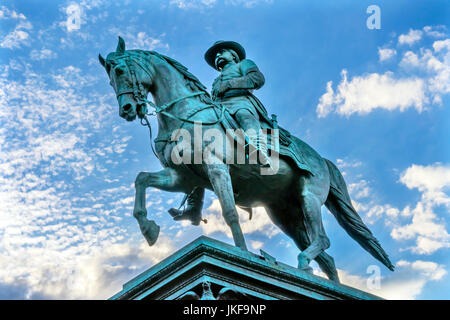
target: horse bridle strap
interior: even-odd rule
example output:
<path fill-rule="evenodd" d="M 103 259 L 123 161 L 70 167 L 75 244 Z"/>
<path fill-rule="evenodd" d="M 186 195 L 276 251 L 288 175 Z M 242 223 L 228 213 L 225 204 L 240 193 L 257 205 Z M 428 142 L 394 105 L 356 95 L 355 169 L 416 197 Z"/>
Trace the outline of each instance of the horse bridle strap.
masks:
<path fill-rule="evenodd" d="M 157 113 L 161 112 L 170 107 L 176 103 L 188 98 L 198 96 L 206 93 L 204 92 L 195 92 L 185 96 L 175 99 L 171 101 L 170 102 L 158 107 L 158 106 L 155 105 L 155 110 Z"/>

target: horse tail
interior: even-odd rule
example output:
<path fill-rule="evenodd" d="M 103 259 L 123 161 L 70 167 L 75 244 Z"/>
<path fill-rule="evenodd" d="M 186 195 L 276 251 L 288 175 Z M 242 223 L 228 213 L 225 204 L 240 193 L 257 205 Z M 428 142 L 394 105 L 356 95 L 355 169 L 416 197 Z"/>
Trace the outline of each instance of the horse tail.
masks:
<path fill-rule="evenodd" d="M 374 237 L 372 233 L 364 223 L 352 205 L 350 197 L 348 193 L 346 184 L 342 175 L 337 167 L 332 162 L 327 159 L 324 159 L 328 167 L 330 175 L 330 191 L 325 204 L 329 211 L 334 215 L 341 227 L 345 229 L 347 233 L 375 258 L 392 271 L 394 271 L 394 267 L 386 253 L 381 246 L 378 240 Z"/>

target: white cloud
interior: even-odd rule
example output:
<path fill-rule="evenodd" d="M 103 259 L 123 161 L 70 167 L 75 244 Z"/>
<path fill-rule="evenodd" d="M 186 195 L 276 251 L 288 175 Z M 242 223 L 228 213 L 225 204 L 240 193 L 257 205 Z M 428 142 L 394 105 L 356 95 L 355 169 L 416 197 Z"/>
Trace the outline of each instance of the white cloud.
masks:
<path fill-rule="evenodd" d="M 29 35 L 28 31 L 32 29 L 31 23 L 25 20 L 20 20 L 13 31 L 9 33 L 2 39 L 0 43 L 0 47 L 5 48 L 12 49 L 19 48 L 23 45 L 30 45 Z"/>
<path fill-rule="evenodd" d="M 397 53 L 395 49 L 385 48 L 380 48 L 378 49 L 379 59 L 381 61 L 385 61 L 390 59 L 396 55 Z"/>
<path fill-rule="evenodd" d="M 250 245 L 252 249 L 257 250 L 261 249 L 264 245 L 264 243 L 260 241 L 252 240 L 250 240 Z"/>
<path fill-rule="evenodd" d="M 427 202 L 420 201 L 413 210 L 410 211 L 410 222 L 403 225 L 399 223 L 392 230 L 391 235 L 396 240 L 416 240 L 416 246 L 411 248 L 412 251 L 421 254 L 430 254 L 442 247 L 448 247 L 450 244 L 450 237 L 445 228 L 445 224 L 439 220 L 436 214 L 433 210 L 433 206 Z"/>
<path fill-rule="evenodd" d="M 192 9 L 210 8 L 213 7 L 217 2 L 217 0 L 171 0 L 169 5 L 175 6 L 180 9 L 185 9 L 183 10 Z"/>
<path fill-rule="evenodd" d="M 229 4 L 236 6 L 243 6 L 247 8 L 252 8 L 260 4 L 266 3 L 267 4 L 272 4 L 273 2 L 273 0 L 226 0 L 226 3 Z"/>
<path fill-rule="evenodd" d="M 28 33 L 22 30 L 14 30 L 14 31 L 10 33 L 0 42 L 0 46 L 4 48 L 15 49 L 13 48 L 18 48 L 23 44 L 25 43 L 29 36 Z"/>
<path fill-rule="evenodd" d="M 316 110 L 317 113 L 319 118 L 327 116 L 332 110 L 335 103 L 334 91 L 332 86 L 333 82 L 332 81 L 328 81 L 326 87 L 326 93 L 321 96 L 319 100 L 319 103 Z"/>
<path fill-rule="evenodd" d="M 425 93 L 425 84 L 423 80 L 419 78 L 395 78 L 393 72 L 387 72 L 383 74 L 374 73 L 363 76 L 356 76 L 349 81 L 347 78 L 347 69 L 342 71 L 342 80 L 338 86 L 336 94 L 333 90 L 331 81 L 327 83 L 327 92 L 320 99 L 317 111 L 319 117 L 324 117 L 334 110 L 339 114 L 348 116 L 354 113 L 361 114 L 367 114 L 376 109 L 397 110 L 403 111 L 412 107 L 421 112 L 427 100 Z"/>
<path fill-rule="evenodd" d="M 366 217 L 369 223 L 373 223 L 383 217 L 385 225 L 391 229 L 391 235 L 393 239 L 403 243 L 409 241 L 413 241 L 414 245 L 403 249 L 422 255 L 429 255 L 440 249 L 450 247 L 450 235 L 447 231 L 444 217 L 439 216 L 438 211 L 438 207 L 443 206 L 450 209 L 450 196 L 448 192 L 450 185 L 450 167 L 438 163 L 428 166 L 412 165 L 401 174 L 399 181 L 410 189 L 417 189 L 421 194 L 420 200 L 412 206 L 408 205 L 402 209 L 396 208 L 388 204 L 382 205 L 377 204 L 372 201 L 364 204 L 355 203 L 360 211 L 366 211 Z"/>
<path fill-rule="evenodd" d="M 450 39 L 447 39 L 443 40 L 436 41 L 433 43 L 433 47 L 436 52 L 438 52 L 442 50 L 443 49 L 447 49 L 445 50 L 450 51 Z"/>
<path fill-rule="evenodd" d="M 377 109 L 405 111 L 410 108 L 416 109 L 419 113 L 426 109 L 433 104 L 438 105 L 442 104 L 442 97 L 450 92 L 450 39 L 433 41 L 432 48 L 421 48 L 417 51 L 407 50 L 401 54 L 402 58 L 398 65 L 398 72 L 387 71 L 383 74 L 377 73 L 366 74 L 347 79 L 348 70 L 342 69 L 342 79 L 335 90 L 332 81 L 327 82 L 325 93 L 320 97 L 316 110 L 318 117 L 325 117 L 332 112 L 347 116 L 354 114 L 365 115 Z M 378 49 L 380 62 L 390 59 L 398 52 L 392 48 Z M 417 36 L 420 32 L 409 32 L 409 38 L 405 35 L 399 37 L 405 43 L 411 43 L 412 39 L 421 40 Z"/>
<path fill-rule="evenodd" d="M 409 251 L 416 254 L 425 255 L 430 255 L 438 250 L 450 247 L 450 236 L 446 228 L 446 217 L 442 215 L 442 208 L 450 209 L 450 166 L 438 163 L 426 166 L 412 165 L 400 174 L 399 181 L 410 189 L 417 189 L 420 193 L 420 199 L 411 205 L 407 205 L 402 209 L 389 204 L 380 204 L 373 200 L 372 192 L 368 181 L 359 176 L 356 182 L 348 181 L 348 188 L 352 199 L 352 203 L 357 211 L 363 214 L 367 223 L 372 224 L 381 220 L 390 231 L 391 237 L 404 247 L 400 251 Z M 358 168 L 350 163 L 359 163 L 358 161 L 338 160 L 337 162 L 340 168 Z"/>
<path fill-rule="evenodd" d="M 268 216 L 264 208 L 260 207 L 253 209 L 253 218 L 249 221 L 249 214 L 245 211 L 237 207 L 241 227 L 244 234 L 248 234 L 258 232 L 265 235 L 270 238 L 279 233 L 280 231 L 272 222 Z M 232 238 L 231 230 L 225 222 L 222 213 L 221 207 L 218 199 L 214 199 L 211 205 L 206 210 L 206 214 L 203 215 L 209 222 L 205 224 L 201 223 L 201 227 L 204 233 L 208 235 L 218 232 L 225 234 L 230 238 Z"/>
<path fill-rule="evenodd" d="M 429 237 L 418 236 L 416 240 L 416 247 L 411 248 L 411 251 L 418 254 L 431 254 L 442 248 L 449 248 L 450 246 L 450 242 L 448 242 L 430 239 Z M 444 232 L 446 232 L 445 229 Z"/>
<path fill-rule="evenodd" d="M 96 79 L 83 74 L 80 69 L 70 65 L 58 70 L 37 74 L 28 63 L 11 60 L 9 64 L 0 66 L 0 123 L 0 209 L 0 288 L 13 288 L 18 283 L 24 299 L 36 297 L 73 299 L 88 298 L 106 298 L 134 273 L 142 269 L 145 264 L 155 262 L 173 249 L 171 242 L 159 241 L 158 247 L 146 249 L 126 242 L 130 237 L 129 231 L 118 224 L 128 212 L 130 220 L 132 209 L 127 198 L 133 195 L 134 190 L 129 181 L 119 187 L 99 186 L 95 178 L 102 168 L 108 168 L 107 160 L 121 161 L 111 146 L 125 147 L 129 139 L 110 126 L 112 113 L 108 112 L 113 96 L 103 96 L 97 92 Z M 88 177 L 96 187 L 94 192 L 87 193 L 81 187 Z M 101 172 L 102 178 L 110 175 Z M 125 201 L 114 201 L 123 197 Z"/>
<path fill-rule="evenodd" d="M 33 49 L 30 53 L 30 58 L 33 60 L 46 60 L 53 59 L 57 57 L 57 54 L 51 50 L 47 49 L 43 49 L 39 50 Z"/>
<path fill-rule="evenodd" d="M 153 50 L 156 48 L 163 48 L 168 49 L 168 44 L 162 42 L 162 40 L 148 36 L 145 32 L 138 32 L 136 36 L 127 37 L 128 40 L 129 38 L 129 47 L 132 48 L 137 48 L 145 50 Z"/>
<path fill-rule="evenodd" d="M 366 216 L 369 224 L 372 224 L 384 215 L 385 215 L 389 218 L 393 219 L 397 218 L 400 213 L 400 212 L 397 208 L 393 207 L 392 208 L 389 204 L 385 205 L 379 205 L 372 203 L 370 205 L 364 206 L 360 209 L 367 211 Z M 386 220 L 385 223 L 389 224 Z"/>
<path fill-rule="evenodd" d="M 425 192 L 436 192 L 442 189 L 450 187 L 450 167 L 439 163 L 428 166 L 414 165 L 410 166 L 400 177 L 400 181 L 404 184 L 410 189 L 416 188 L 420 191 Z"/>
<path fill-rule="evenodd" d="M 371 275 L 366 276 L 353 275 L 343 270 L 338 269 L 339 276 L 342 283 L 389 300 L 413 300 L 418 298 L 428 283 L 432 281 L 441 281 L 447 274 L 445 266 L 429 261 L 418 260 L 411 262 L 405 260 L 401 260 L 396 263 L 396 269 L 394 273 L 390 273 L 387 275 L 380 274 L 380 285 L 378 289 L 368 285 L 371 281 Z M 320 271 L 315 268 L 314 274 L 324 277 L 326 276 Z"/>
<path fill-rule="evenodd" d="M 425 166 L 413 165 L 403 172 L 400 178 L 400 182 L 404 184 L 410 189 L 418 189 L 422 194 L 421 199 L 412 210 L 409 206 L 402 210 L 401 215 L 410 218 L 410 222 L 404 225 L 398 224 L 394 227 L 391 234 L 394 239 L 399 240 L 407 240 L 414 239 L 416 243 L 415 247 L 408 248 L 412 251 L 419 254 L 430 254 L 442 248 L 450 247 L 450 236 L 447 231 L 444 222 L 439 217 L 436 212 L 437 207 L 443 205 L 450 209 L 450 196 L 447 192 L 450 186 L 450 167 L 437 163 L 433 165 Z"/>
<path fill-rule="evenodd" d="M 354 168 L 362 166 L 364 164 L 360 161 L 344 159 L 337 159 L 336 161 L 336 165 L 340 168 L 338 169 L 353 168 Z"/>
<path fill-rule="evenodd" d="M 188 9 L 196 9 L 211 8 L 215 6 L 218 2 L 217 0 L 171 0 L 169 5 L 175 6 L 181 9 L 187 10 Z M 272 4 L 274 0 L 225 0 L 224 3 L 225 5 L 240 6 L 247 8 L 252 8 L 260 4 Z"/>
<path fill-rule="evenodd" d="M 11 10 L 9 9 L 5 6 L 1 6 L 0 9 L 0 19 L 20 19 L 25 20 L 26 18 L 22 13 L 18 13 L 14 10 Z"/>
<path fill-rule="evenodd" d="M 357 199 L 364 198 L 368 197 L 371 191 L 369 184 L 366 180 L 362 179 L 356 183 L 352 183 L 348 184 L 348 190 L 351 197 Z"/>
<path fill-rule="evenodd" d="M 445 29 L 446 31 L 446 27 L 444 26 L 425 26 L 423 29 L 426 34 L 431 37 L 437 38 L 444 37 L 446 36 Z"/>
<path fill-rule="evenodd" d="M 135 28 L 128 28 L 124 30 L 114 27 L 109 30 L 110 33 L 120 36 L 125 40 L 127 50 L 135 49 L 150 50 L 158 49 L 159 48 L 168 49 L 170 46 L 161 39 L 165 36 L 164 34 L 160 35 L 160 38 L 149 36 L 146 32 L 133 30 Z"/>
<path fill-rule="evenodd" d="M 62 248 L 48 246 L 48 244 L 59 240 L 46 237 L 41 247 L 27 242 L 29 248 L 25 248 L 23 241 L 11 247 L 7 256 L 0 260 L 0 283 L 4 286 L 5 284 L 14 285 L 19 278 L 26 291 L 21 298 L 31 298 L 42 297 L 48 299 L 106 299 L 121 290 L 123 284 L 146 269 L 165 258 L 176 250 L 170 238 L 161 236 L 157 245 L 150 247 L 144 241 L 134 244 L 130 242 L 122 243 L 115 243 L 108 237 L 97 243 L 90 243 L 83 239 L 86 244 Z"/>
<path fill-rule="evenodd" d="M 410 29 L 408 33 L 406 34 L 401 34 L 398 38 L 398 42 L 400 45 L 405 44 L 411 45 L 416 42 L 422 39 L 422 32 L 423 31 Z"/>
<path fill-rule="evenodd" d="M 432 98 L 434 103 L 440 104 L 442 99 L 441 96 L 444 94 L 450 93 L 450 39 L 435 41 L 433 44 L 433 50 L 427 49 L 422 49 L 417 54 L 411 51 L 407 51 L 404 55 L 400 63 L 401 67 L 411 71 L 416 71 L 425 72 L 427 76 L 426 80 L 427 82 L 427 90 Z"/>
<path fill-rule="evenodd" d="M 438 264 L 434 262 L 428 261 L 417 260 L 411 263 L 410 261 L 401 260 L 396 263 L 397 267 L 408 267 L 422 275 L 431 280 L 441 280 L 447 273 L 444 266 Z"/>

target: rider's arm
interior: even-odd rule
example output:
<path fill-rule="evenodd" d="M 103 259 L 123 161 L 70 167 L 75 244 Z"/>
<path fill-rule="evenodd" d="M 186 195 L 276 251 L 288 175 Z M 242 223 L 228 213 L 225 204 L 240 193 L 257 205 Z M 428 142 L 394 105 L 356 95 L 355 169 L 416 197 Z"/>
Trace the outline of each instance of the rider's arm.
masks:
<path fill-rule="evenodd" d="M 255 63 L 249 59 L 245 59 L 241 61 L 241 71 L 243 76 L 235 78 L 228 80 L 227 86 L 231 89 L 258 89 L 262 87 L 265 83 L 265 79 L 263 75 L 259 70 Z"/>

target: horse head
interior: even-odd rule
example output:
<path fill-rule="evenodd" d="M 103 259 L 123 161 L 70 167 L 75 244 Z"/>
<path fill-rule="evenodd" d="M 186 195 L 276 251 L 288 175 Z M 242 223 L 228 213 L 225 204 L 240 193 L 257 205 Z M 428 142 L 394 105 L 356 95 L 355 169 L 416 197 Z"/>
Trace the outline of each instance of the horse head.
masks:
<path fill-rule="evenodd" d="M 146 105 L 146 99 L 152 85 L 152 74 L 151 65 L 145 64 L 139 61 L 140 50 L 125 51 L 125 42 L 120 36 L 116 51 L 108 54 L 105 60 L 99 53 L 99 62 L 105 68 L 110 80 L 110 84 L 115 91 L 119 106 L 119 116 L 129 121 L 134 121 L 136 117 L 143 118 L 147 112 Z"/>

